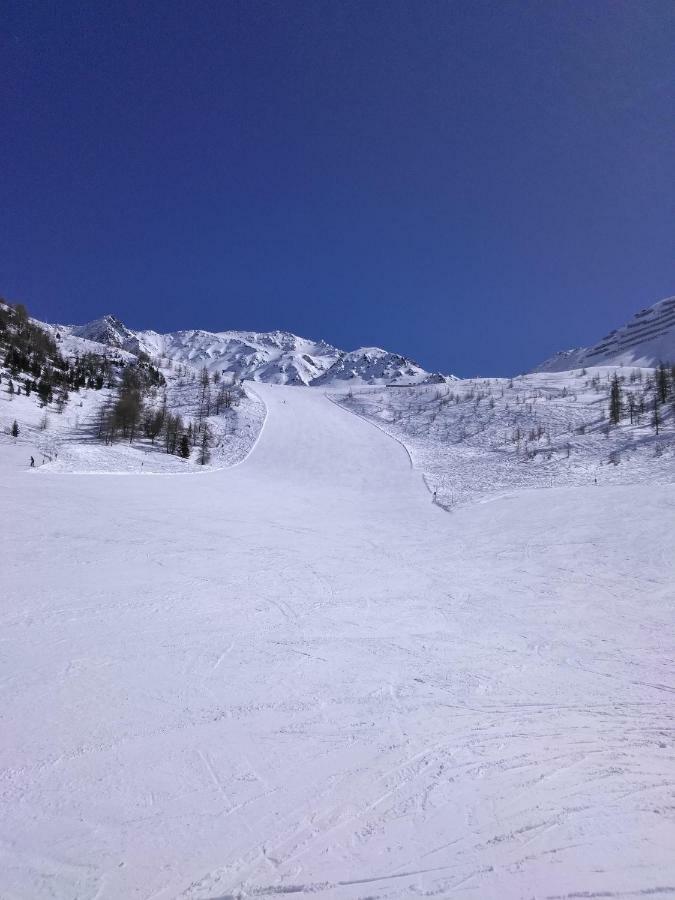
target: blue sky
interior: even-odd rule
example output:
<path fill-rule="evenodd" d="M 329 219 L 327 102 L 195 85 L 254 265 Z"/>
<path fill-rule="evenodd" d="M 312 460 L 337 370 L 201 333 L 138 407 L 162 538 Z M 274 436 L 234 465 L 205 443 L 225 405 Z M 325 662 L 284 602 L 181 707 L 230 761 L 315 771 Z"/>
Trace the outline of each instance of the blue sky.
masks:
<path fill-rule="evenodd" d="M 224 0 L 217 2 L 5 2 L 0 20 L 3 73 L 0 88 L 0 293 L 52 321 L 81 322 L 112 311 L 133 327 L 286 329 L 342 346 L 379 345 L 411 356 L 430 369 L 473 375 L 521 372 L 560 348 L 594 341 L 641 307 L 675 292 L 675 53 L 675 5 L 671 0 L 543 2 Z"/>

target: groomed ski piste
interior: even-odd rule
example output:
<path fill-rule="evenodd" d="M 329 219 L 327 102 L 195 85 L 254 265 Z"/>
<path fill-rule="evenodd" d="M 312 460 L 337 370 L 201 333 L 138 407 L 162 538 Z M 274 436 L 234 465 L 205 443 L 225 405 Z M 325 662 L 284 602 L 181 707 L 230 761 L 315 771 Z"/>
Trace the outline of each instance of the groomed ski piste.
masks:
<path fill-rule="evenodd" d="M 675 487 L 671 482 L 579 483 L 544 489 L 540 484 L 446 511 L 436 504 L 401 443 L 314 388 L 259 385 L 254 390 L 268 410 L 257 441 L 243 463 L 201 474 L 83 474 L 26 470 L 26 446 L 4 443 L 0 473 L 3 506 L 0 791 L 0 896 L 5 900 L 222 900 L 226 898 L 308 896 L 344 898 L 463 897 L 496 900 L 675 896 L 675 679 L 673 675 L 675 608 Z"/>

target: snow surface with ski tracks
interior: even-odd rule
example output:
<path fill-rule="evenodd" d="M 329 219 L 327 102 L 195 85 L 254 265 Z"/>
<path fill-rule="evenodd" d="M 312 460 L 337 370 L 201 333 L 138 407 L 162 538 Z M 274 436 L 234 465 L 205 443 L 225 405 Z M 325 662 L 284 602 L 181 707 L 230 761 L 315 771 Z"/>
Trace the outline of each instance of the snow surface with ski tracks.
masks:
<path fill-rule="evenodd" d="M 13 900 L 163 900 L 300 895 L 342 898 L 447 897 L 508 898 L 675 896 L 675 791 L 673 639 L 675 619 L 675 486 L 650 484 L 529 490 L 448 514 L 435 505 L 401 445 L 313 389 L 259 385 L 268 414 L 259 440 L 243 465 L 204 474 L 111 475 L 27 473 L 22 455 L 5 453 L 0 482 L 6 508 L 0 581 L 2 608 L 0 788 L 0 897 Z"/>

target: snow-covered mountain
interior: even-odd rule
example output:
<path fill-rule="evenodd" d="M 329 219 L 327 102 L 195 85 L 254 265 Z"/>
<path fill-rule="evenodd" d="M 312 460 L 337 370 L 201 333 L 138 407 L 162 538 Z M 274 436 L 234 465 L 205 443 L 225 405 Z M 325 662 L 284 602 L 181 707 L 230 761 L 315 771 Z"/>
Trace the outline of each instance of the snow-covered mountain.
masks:
<path fill-rule="evenodd" d="M 374 348 L 363 348 L 344 354 L 333 364 L 331 368 L 312 382 L 316 385 L 335 385 L 346 382 L 356 385 L 361 384 L 391 384 L 404 385 L 442 383 L 452 379 L 452 377 L 428 372 L 406 357 L 373 347 Z"/>
<path fill-rule="evenodd" d="M 138 352 L 138 343 L 135 333 L 126 327 L 119 319 L 112 315 L 107 315 L 81 326 L 71 326 L 66 329 L 72 336 L 107 345 L 133 352 Z"/>
<path fill-rule="evenodd" d="M 332 365 L 340 357 L 340 350 L 321 340 L 315 341 L 281 331 L 266 332 L 228 331 L 214 333 L 201 330 L 190 330 L 165 334 L 149 331 L 137 332 L 136 336 L 140 349 L 155 357 L 163 357 L 176 362 L 233 374 L 240 378 L 279 384 L 309 384 Z"/>
<path fill-rule="evenodd" d="M 582 347 L 559 352 L 536 367 L 534 372 L 550 372 L 565 371 L 586 366 L 615 365 L 629 365 L 651 367 L 660 363 L 675 360 L 675 296 L 662 300 L 638 312 L 626 325 L 612 331 L 596 344 L 587 348 Z"/>
<path fill-rule="evenodd" d="M 450 377 L 428 372 L 406 357 L 376 348 L 364 348 L 347 353 L 321 340 L 317 341 L 282 331 L 262 332 L 240 331 L 209 332 L 202 330 L 186 330 L 163 334 L 151 330 L 133 331 L 115 316 L 107 315 L 82 326 L 50 326 L 63 336 L 91 341 L 133 353 L 145 352 L 152 357 L 230 374 L 255 381 L 282 384 L 326 386 L 348 380 L 355 384 L 412 384 L 442 382 Z"/>

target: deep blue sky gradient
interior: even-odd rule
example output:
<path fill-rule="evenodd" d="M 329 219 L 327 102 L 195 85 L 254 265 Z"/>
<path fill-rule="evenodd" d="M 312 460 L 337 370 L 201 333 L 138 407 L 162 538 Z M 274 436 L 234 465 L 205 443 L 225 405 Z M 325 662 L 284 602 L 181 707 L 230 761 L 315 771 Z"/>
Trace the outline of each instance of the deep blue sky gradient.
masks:
<path fill-rule="evenodd" d="M 286 329 L 347 348 L 375 344 L 410 355 L 427 368 L 464 374 L 504 374 L 525 370 L 557 349 L 594 341 L 642 307 L 675 292 L 675 5 L 672 0 L 504 2 L 437 0 L 221 0 L 211 3 L 8 0 L 0 4 L 0 293 L 52 321 L 81 322 L 112 311 L 133 327 Z"/>

